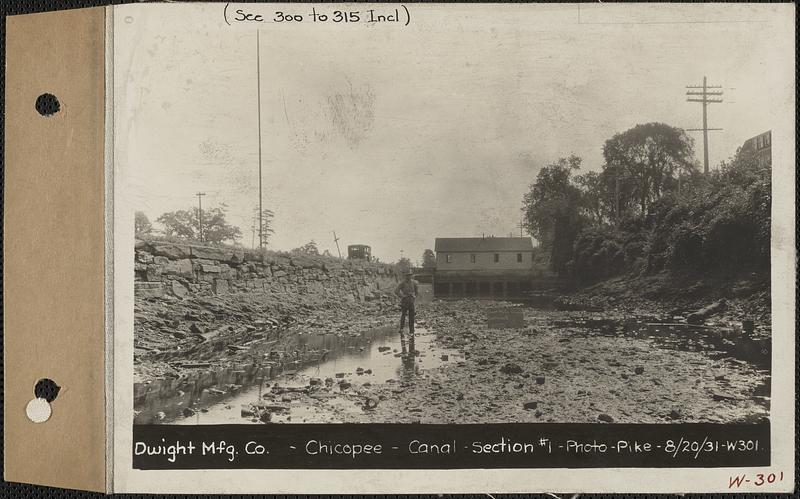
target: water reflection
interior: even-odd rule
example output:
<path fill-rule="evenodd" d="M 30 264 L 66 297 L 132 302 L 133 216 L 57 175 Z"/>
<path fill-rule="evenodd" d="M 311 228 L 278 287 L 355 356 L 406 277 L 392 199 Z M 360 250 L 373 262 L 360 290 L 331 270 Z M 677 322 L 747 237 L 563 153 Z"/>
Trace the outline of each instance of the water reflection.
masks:
<path fill-rule="evenodd" d="M 277 386 L 290 390 L 307 388 L 313 381 L 331 394 L 332 398 L 324 397 L 324 403 L 312 402 L 303 397 L 287 402 L 281 395 L 276 402 L 288 406 L 288 412 L 273 415 L 271 422 L 335 422 L 334 411 L 359 413 L 363 410 L 344 394 L 346 390 L 341 388 L 343 382 L 355 391 L 361 386 L 380 384 L 398 381 L 406 383 L 413 382 L 427 370 L 463 359 L 458 351 L 443 348 L 436 343 L 435 336 L 424 328 L 417 328 L 414 335 L 399 334 L 396 328 L 381 328 L 350 336 L 325 335 L 305 337 L 300 348 L 310 352 L 319 351 L 319 356 L 317 360 L 275 377 L 256 380 L 250 387 L 243 387 L 238 393 L 203 408 L 190 417 L 179 418 L 173 423 L 182 424 L 206 424 L 247 423 L 254 422 L 240 415 L 240 408 L 261 400 L 268 400 L 264 397 Z"/>

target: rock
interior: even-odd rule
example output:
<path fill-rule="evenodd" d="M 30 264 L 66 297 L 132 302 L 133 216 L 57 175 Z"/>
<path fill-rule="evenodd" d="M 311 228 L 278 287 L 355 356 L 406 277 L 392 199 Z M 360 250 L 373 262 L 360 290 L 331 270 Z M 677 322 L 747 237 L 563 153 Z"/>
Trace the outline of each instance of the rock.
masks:
<path fill-rule="evenodd" d="M 523 408 L 527 410 L 533 410 L 537 409 L 538 405 L 538 401 L 531 401 L 523 403 Z"/>
<path fill-rule="evenodd" d="M 372 370 L 370 369 L 365 369 L 364 372 L 365 376 L 367 374 L 372 374 Z"/>
<path fill-rule="evenodd" d="M 676 420 L 681 418 L 682 416 L 680 412 L 676 409 L 673 408 L 667 416 L 669 419 Z"/>
<path fill-rule="evenodd" d="M 153 255 L 166 257 L 172 260 L 176 260 L 189 257 L 191 253 L 189 247 L 185 245 L 174 244 L 170 243 L 152 243 L 150 247 Z"/>
<path fill-rule="evenodd" d="M 205 331 L 195 324 L 192 324 L 189 329 L 190 332 L 195 335 L 203 335 Z"/>
<path fill-rule="evenodd" d="M 154 264 L 163 266 L 168 264 L 170 261 L 169 259 L 163 256 L 157 256 L 153 258 L 153 262 Z"/>
<path fill-rule="evenodd" d="M 321 379 L 319 378 L 311 378 L 309 381 L 309 385 L 312 386 L 321 386 L 323 383 Z"/>
<path fill-rule="evenodd" d="M 172 333 L 171 331 L 172 336 L 176 338 L 177 339 L 184 339 L 188 336 L 185 333 L 177 331 L 173 331 Z"/>
<path fill-rule="evenodd" d="M 325 379 L 325 384 L 327 387 L 331 387 L 334 383 L 334 379 L 329 377 Z"/>
<path fill-rule="evenodd" d="M 232 250 L 227 250 L 220 248 L 197 246 L 190 247 L 191 255 L 194 258 L 221 261 L 229 261 L 231 258 Z"/>
<path fill-rule="evenodd" d="M 159 411 L 155 416 L 156 420 L 161 421 L 165 419 L 166 418 L 166 414 L 163 412 Z"/>
<path fill-rule="evenodd" d="M 152 282 L 134 281 L 134 289 L 136 297 L 151 298 L 160 297 L 164 295 L 164 287 L 162 282 Z"/>
<path fill-rule="evenodd" d="M 182 413 L 184 417 L 190 417 L 196 414 L 196 412 L 192 409 L 187 407 L 183 409 Z"/>
<path fill-rule="evenodd" d="M 504 373 L 505 374 L 518 374 L 523 372 L 522 368 L 518 365 L 513 363 L 509 363 L 500 368 L 500 372 Z"/>
<path fill-rule="evenodd" d="M 540 418 L 543 414 L 541 410 L 536 410 L 536 412 L 534 414 L 535 417 Z"/>
<path fill-rule="evenodd" d="M 270 422 L 272 417 L 272 413 L 267 411 L 263 411 L 260 415 L 259 420 L 262 422 L 266 423 Z"/>
<path fill-rule="evenodd" d="M 597 419 L 600 421 L 608 423 L 613 423 L 614 419 L 609 415 L 604 413 L 602 413 L 598 415 Z"/>
<path fill-rule="evenodd" d="M 459 392 L 456 397 L 456 400 L 460 400 L 459 401 L 464 399 L 464 394 Z"/>
<path fill-rule="evenodd" d="M 543 385 L 545 382 L 545 378 L 544 376 L 540 376 L 535 379 L 537 385 Z"/>
<path fill-rule="evenodd" d="M 181 259 L 176 261 L 167 261 L 162 270 L 162 274 L 169 275 L 176 275 L 182 277 L 190 278 L 194 277 L 192 262 L 188 259 Z"/>
<path fill-rule="evenodd" d="M 687 318 L 687 323 L 695 325 L 700 325 L 704 323 L 706 319 L 727 309 L 727 302 L 723 299 L 688 315 Z"/>
<path fill-rule="evenodd" d="M 171 281 L 170 286 L 170 290 L 173 295 L 181 298 L 185 297 L 188 293 L 188 289 L 179 282 L 175 281 Z"/>
<path fill-rule="evenodd" d="M 295 267 L 306 268 L 314 268 L 322 270 L 324 266 L 322 262 L 318 260 L 303 256 L 293 256 L 290 260 L 290 265 Z"/>
<path fill-rule="evenodd" d="M 642 366 L 636 366 L 634 370 L 634 372 L 635 374 L 640 375 L 644 373 L 644 367 Z"/>
<path fill-rule="evenodd" d="M 380 346 L 379 348 L 378 346 L 378 351 L 381 352 L 385 352 L 390 350 L 391 348 L 387 346 Z"/>
<path fill-rule="evenodd" d="M 442 354 L 441 356 L 441 360 L 444 361 L 448 361 L 449 359 L 449 355 L 445 354 Z"/>
<path fill-rule="evenodd" d="M 216 294 L 227 294 L 229 291 L 229 285 L 228 280 L 224 279 L 214 279 L 212 287 L 212 291 Z"/>
<path fill-rule="evenodd" d="M 345 377 L 345 373 L 343 372 L 339 372 L 341 373 L 335 373 L 335 377 L 340 379 Z"/>
<path fill-rule="evenodd" d="M 351 388 L 352 386 L 352 384 L 348 382 L 344 381 L 343 381 L 339 383 L 339 389 L 342 391 L 344 391 Z"/>

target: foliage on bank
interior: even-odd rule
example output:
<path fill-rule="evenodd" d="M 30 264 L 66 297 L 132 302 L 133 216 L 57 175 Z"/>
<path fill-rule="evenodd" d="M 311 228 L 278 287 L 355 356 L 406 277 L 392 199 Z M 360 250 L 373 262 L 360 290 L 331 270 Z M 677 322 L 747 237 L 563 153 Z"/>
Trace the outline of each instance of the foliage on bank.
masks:
<path fill-rule="evenodd" d="M 560 159 L 542 168 L 523 200 L 524 222 L 529 232 L 540 241 L 543 250 L 548 253 L 552 270 L 579 283 L 589 283 L 625 273 L 688 272 L 719 275 L 734 275 L 744 272 L 766 272 L 769 267 L 771 186 L 771 167 L 760 165 L 751 152 L 739 150 L 732 159 L 707 175 L 701 174 L 693 160 L 693 141 L 682 130 L 658 123 L 637 126 L 606 141 L 603 152 L 605 161 L 601 171 L 578 174 L 582 160 L 575 156 Z"/>

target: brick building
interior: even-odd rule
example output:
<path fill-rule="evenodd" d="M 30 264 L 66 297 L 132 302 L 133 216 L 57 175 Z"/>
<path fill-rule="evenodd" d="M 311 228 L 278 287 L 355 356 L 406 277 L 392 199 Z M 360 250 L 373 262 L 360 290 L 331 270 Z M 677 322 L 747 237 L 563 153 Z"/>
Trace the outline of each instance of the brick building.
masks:
<path fill-rule="evenodd" d="M 742 152 L 753 154 L 757 160 L 759 166 L 764 167 L 771 166 L 771 131 L 767 131 L 745 141 L 742 147 Z"/>
<path fill-rule="evenodd" d="M 473 237 L 469 238 L 435 238 L 436 266 L 434 277 L 434 295 L 438 298 L 480 297 L 491 298 L 498 298 L 519 296 L 530 290 L 534 271 L 533 258 L 534 253 L 532 241 L 529 237 Z"/>

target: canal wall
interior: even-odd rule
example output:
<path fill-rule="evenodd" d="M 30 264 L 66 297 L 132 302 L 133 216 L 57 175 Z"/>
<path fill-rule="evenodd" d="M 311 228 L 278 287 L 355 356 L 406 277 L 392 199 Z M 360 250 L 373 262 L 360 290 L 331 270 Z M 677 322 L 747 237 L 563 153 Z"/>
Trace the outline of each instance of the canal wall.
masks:
<path fill-rule="evenodd" d="M 194 294 L 209 295 L 268 292 L 274 294 L 289 293 L 321 298 L 337 298 L 344 301 L 359 302 L 378 300 L 392 292 L 399 281 L 398 271 L 393 265 L 363 261 L 352 261 L 323 256 L 295 255 L 275 252 L 246 250 L 239 248 L 214 247 L 159 241 L 137 240 L 135 247 L 135 293 L 138 298 L 160 297 L 170 295 L 181 298 Z"/>

